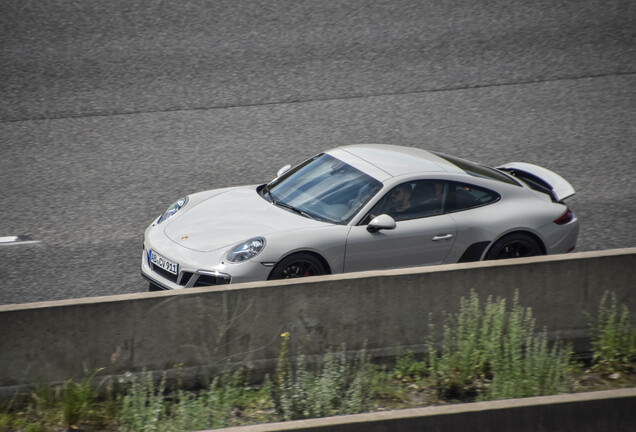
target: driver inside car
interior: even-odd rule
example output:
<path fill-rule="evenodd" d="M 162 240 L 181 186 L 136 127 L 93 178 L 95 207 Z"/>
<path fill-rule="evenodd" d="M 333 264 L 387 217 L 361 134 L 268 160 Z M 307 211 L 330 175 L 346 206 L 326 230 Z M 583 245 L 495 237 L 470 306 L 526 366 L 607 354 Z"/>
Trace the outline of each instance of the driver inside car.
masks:
<path fill-rule="evenodd" d="M 409 184 L 402 184 L 393 189 L 390 193 L 389 207 L 386 213 L 393 217 L 396 220 L 401 220 L 411 207 L 411 200 L 412 190 Z"/>

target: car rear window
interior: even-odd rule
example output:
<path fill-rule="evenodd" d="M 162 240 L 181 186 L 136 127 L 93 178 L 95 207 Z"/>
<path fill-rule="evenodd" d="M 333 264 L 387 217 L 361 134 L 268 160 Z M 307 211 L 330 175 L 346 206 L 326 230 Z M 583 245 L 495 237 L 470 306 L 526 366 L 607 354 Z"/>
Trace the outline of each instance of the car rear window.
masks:
<path fill-rule="evenodd" d="M 500 195 L 493 191 L 473 185 L 451 182 L 449 186 L 445 204 L 445 212 L 453 212 L 465 210 L 472 208 L 481 206 L 495 202 L 500 199 Z"/>
<path fill-rule="evenodd" d="M 489 167 L 471 162 L 458 158 L 434 152 L 435 155 L 440 157 L 455 165 L 470 175 L 477 177 L 490 179 L 518 186 L 521 185 L 511 177 L 501 172 Z"/>

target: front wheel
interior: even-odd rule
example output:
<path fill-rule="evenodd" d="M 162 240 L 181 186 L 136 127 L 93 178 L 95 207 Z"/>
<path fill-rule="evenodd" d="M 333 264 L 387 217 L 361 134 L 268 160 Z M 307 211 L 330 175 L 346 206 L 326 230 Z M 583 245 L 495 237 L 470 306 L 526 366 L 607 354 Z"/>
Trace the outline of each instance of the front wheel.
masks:
<path fill-rule="evenodd" d="M 327 271 L 324 265 L 318 258 L 313 255 L 305 253 L 299 253 L 297 254 L 291 255 L 282 260 L 277 264 L 269 275 L 268 280 L 296 278 L 311 276 L 323 275 L 327 273 Z"/>
<path fill-rule="evenodd" d="M 492 246 L 486 255 L 485 260 L 493 260 L 513 258 L 528 257 L 542 255 L 543 253 L 541 246 L 534 238 L 526 234 L 520 233 L 514 233 L 503 237 Z"/>

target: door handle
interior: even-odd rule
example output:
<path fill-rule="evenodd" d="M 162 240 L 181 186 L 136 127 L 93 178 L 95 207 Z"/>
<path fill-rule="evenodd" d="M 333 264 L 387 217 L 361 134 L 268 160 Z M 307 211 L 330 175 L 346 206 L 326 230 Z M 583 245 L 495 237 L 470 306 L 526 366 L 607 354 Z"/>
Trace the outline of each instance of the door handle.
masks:
<path fill-rule="evenodd" d="M 435 241 L 445 240 L 449 239 L 453 237 L 453 234 L 445 234 L 443 235 L 438 235 L 433 237 L 432 240 Z"/>

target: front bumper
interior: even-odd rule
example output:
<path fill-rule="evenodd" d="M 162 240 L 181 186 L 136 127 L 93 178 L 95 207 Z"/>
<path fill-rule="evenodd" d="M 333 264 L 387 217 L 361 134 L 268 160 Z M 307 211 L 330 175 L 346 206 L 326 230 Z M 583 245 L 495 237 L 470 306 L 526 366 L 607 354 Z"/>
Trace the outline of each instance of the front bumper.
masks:
<path fill-rule="evenodd" d="M 182 270 L 179 270 L 177 275 L 172 274 L 154 265 L 150 262 L 148 250 L 144 247 L 141 266 L 141 275 L 150 282 L 160 288 L 165 289 L 176 289 L 222 285 L 229 284 L 232 278 L 229 274 L 214 271 L 198 270 L 194 272 Z"/>
<path fill-rule="evenodd" d="M 243 282 L 260 281 L 266 280 L 271 270 L 271 266 L 264 265 L 257 261 L 248 261 L 234 264 L 226 262 L 226 250 L 221 250 L 206 252 L 196 251 L 186 248 L 175 243 L 166 237 L 161 228 L 153 224 L 146 230 L 144 238 L 144 246 L 141 258 L 141 275 L 155 286 L 167 290 L 177 290 L 186 288 L 212 286 Z M 149 250 L 154 251 L 172 261 L 178 264 L 178 273 L 175 275 L 152 264 L 149 258 Z"/>

